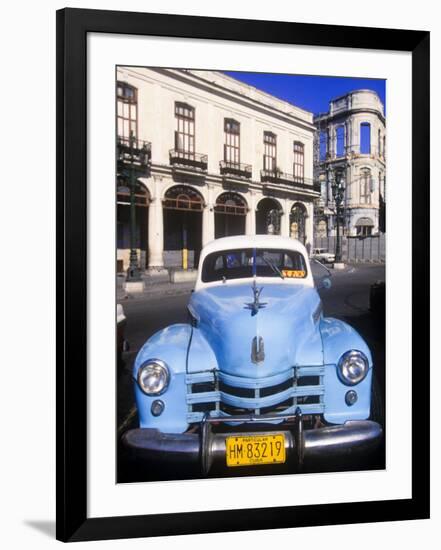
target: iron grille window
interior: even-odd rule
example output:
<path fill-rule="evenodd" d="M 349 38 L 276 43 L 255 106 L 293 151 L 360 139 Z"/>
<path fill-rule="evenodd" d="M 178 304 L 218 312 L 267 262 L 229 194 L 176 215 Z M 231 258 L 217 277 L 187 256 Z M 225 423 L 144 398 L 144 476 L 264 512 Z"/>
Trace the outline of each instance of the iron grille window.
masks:
<path fill-rule="evenodd" d="M 274 133 L 270 132 L 264 132 L 264 150 L 263 165 L 263 169 L 267 171 L 274 172 L 276 169 L 277 143 L 277 137 Z"/>
<path fill-rule="evenodd" d="M 238 215 L 245 216 L 247 212 L 247 208 L 246 204 L 244 200 L 238 193 L 227 192 L 222 194 L 217 198 L 214 210 L 217 213 L 225 214 Z"/>
<path fill-rule="evenodd" d="M 136 140 L 137 137 L 137 89 L 125 82 L 117 82 L 117 130 L 119 139 L 124 143 L 128 144 L 131 132 Z"/>
<path fill-rule="evenodd" d="M 367 204 L 371 204 L 371 172 L 368 168 L 361 171 L 360 184 L 360 203 Z"/>
<path fill-rule="evenodd" d="M 293 170 L 294 178 L 296 182 L 303 182 L 304 178 L 304 144 L 295 140 L 293 149 L 294 151 L 294 159 Z"/>
<path fill-rule="evenodd" d="M 225 119 L 224 124 L 225 139 L 224 150 L 224 159 L 228 164 L 237 165 L 240 163 L 240 123 L 232 119 Z"/>
<path fill-rule="evenodd" d="M 195 149 L 195 109 L 191 106 L 185 103 L 175 102 L 175 115 L 177 123 L 177 128 L 175 132 L 175 148 L 177 151 L 187 153 L 189 158 L 194 155 Z"/>
<path fill-rule="evenodd" d="M 202 196 L 195 190 L 188 186 L 178 185 L 167 190 L 163 202 L 164 209 L 198 211 L 202 211 L 204 207 Z"/>

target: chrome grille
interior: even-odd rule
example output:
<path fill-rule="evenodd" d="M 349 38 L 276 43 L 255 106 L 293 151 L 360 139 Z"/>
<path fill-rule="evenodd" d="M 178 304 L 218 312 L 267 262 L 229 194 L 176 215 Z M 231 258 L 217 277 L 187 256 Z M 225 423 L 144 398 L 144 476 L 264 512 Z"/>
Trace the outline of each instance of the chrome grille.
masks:
<path fill-rule="evenodd" d="M 316 367 L 295 367 L 274 376 L 258 379 L 239 377 L 229 375 L 220 371 L 208 371 L 186 374 L 187 392 L 187 419 L 189 423 L 200 422 L 207 411 L 213 417 L 224 417 L 247 414 L 285 414 L 293 412 L 298 408 L 305 414 L 321 414 L 324 410 L 324 392 L 323 379 L 325 366 Z"/>

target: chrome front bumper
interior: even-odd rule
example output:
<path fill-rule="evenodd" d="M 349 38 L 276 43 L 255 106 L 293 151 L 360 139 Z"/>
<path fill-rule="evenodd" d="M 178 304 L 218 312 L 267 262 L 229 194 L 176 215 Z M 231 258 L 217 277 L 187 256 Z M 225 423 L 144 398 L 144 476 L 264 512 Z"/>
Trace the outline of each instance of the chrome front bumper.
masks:
<path fill-rule="evenodd" d="M 241 417 L 211 418 L 207 415 L 201 423 L 200 433 L 167 434 L 156 429 L 142 428 L 129 430 L 123 436 L 123 443 L 134 452 L 137 458 L 161 461 L 185 463 L 200 463 L 201 471 L 206 475 L 215 462 L 225 464 L 226 449 L 225 436 L 240 435 L 255 435 L 271 433 L 284 433 L 287 461 L 295 462 L 298 468 L 302 467 L 304 461 L 320 458 L 343 458 L 352 455 L 360 456 L 373 450 L 378 446 L 382 438 L 382 428 L 378 423 L 367 420 L 349 421 L 341 425 L 330 426 L 314 429 L 304 430 L 301 413 L 285 417 L 277 415 L 258 416 L 248 415 Z M 223 423 L 239 423 L 238 430 L 226 433 L 214 432 L 212 427 Z M 262 430 L 247 431 L 247 425 L 252 424 L 254 428 L 257 423 L 266 423 Z M 286 420 L 281 424 L 270 424 L 279 419 Z"/>

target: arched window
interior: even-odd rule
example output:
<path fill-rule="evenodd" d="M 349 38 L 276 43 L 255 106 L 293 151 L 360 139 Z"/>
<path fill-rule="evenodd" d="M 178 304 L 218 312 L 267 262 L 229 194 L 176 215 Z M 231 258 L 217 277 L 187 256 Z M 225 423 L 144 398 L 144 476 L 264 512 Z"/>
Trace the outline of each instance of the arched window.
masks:
<path fill-rule="evenodd" d="M 203 199 L 199 192 L 189 186 L 181 185 L 174 186 L 167 190 L 163 202 L 164 209 L 198 211 L 202 211 L 204 207 Z"/>
<path fill-rule="evenodd" d="M 247 212 L 247 205 L 244 198 L 237 193 L 231 192 L 224 192 L 218 196 L 214 207 L 215 217 L 215 238 L 218 238 L 228 236 L 245 234 L 245 220 Z"/>
<path fill-rule="evenodd" d="M 117 266 L 119 273 L 128 268 L 129 258 L 128 252 L 132 245 L 132 238 L 135 249 L 139 249 L 137 253 L 141 267 L 145 268 L 147 259 L 146 255 L 147 247 L 148 208 L 150 201 L 150 196 L 148 190 L 138 180 L 135 185 L 135 208 L 136 212 L 134 232 L 132 237 L 131 215 L 131 189 L 128 182 L 122 178 L 118 178 L 116 190 L 117 192 L 117 231 L 116 231 L 118 255 Z M 127 254 L 122 251 L 126 250 Z"/>
<path fill-rule="evenodd" d="M 345 135 L 344 126 L 339 126 L 336 130 L 336 157 L 340 157 L 344 156 L 345 142 Z"/>
<path fill-rule="evenodd" d="M 293 171 L 294 173 L 294 181 L 298 183 L 303 183 L 304 179 L 304 144 L 296 140 L 293 145 L 294 155 Z"/>
<path fill-rule="evenodd" d="M 117 82 L 117 131 L 119 141 L 127 145 L 129 144 L 129 140 L 131 132 L 136 140 L 137 137 L 137 89 L 125 82 Z"/>
<path fill-rule="evenodd" d="M 365 204 L 371 204 L 371 170 L 366 168 L 361 170 L 360 177 L 360 203 Z"/>
<path fill-rule="evenodd" d="M 215 213 L 237 215 L 243 216 L 247 214 L 247 206 L 244 199 L 237 193 L 229 192 L 222 193 L 217 199 L 214 209 Z"/>
<path fill-rule="evenodd" d="M 131 192 L 130 188 L 123 179 L 119 179 L 117 186 L 117 205 L 130 205 Z M 137 181 L 135 188 L 135 206 L 147 207 L 150 202 L 150 196 L 146 188 L 141 184 Z"/>
<path fill-rule="evenodd" d="M 365 237 L 373 235 L 372 234 L 373 229 L 374 225 L 373 222 L 370 218 L 366 217 L 362 217 L 357 220 L 357 221 L 355 225 L 356 229 L 356 232 L 357 236 L 361 237 Z"/>
<path fill-rule="evenodd" d="M 256 234 L 280 234 L 281 216 L 283 211 L 279 202 L 273 198 L 265 197 L 258 202 L 256 213 Z"/>
<path fill-rule="evenodd" d="M 371 154 L 371 127 L 370 123 L 364 122 L 360 124 L 360 154 Z"/>

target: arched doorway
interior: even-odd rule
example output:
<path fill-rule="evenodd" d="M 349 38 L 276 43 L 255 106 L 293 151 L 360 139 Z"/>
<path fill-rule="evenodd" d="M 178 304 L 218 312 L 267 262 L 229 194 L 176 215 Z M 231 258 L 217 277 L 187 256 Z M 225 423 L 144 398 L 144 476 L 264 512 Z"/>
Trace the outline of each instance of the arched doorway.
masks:
<path fill-rule="evenodd" d="M 263 198 L 258 204 L 256 212 L 256 234 L 271 234 L 280 235 L 282 209 L 279 203 L 275 199 L 269 198 Z"/>
<path fill-rule="evenodd" d="M 203 196 L 195 189 L 186 185 L 176 185 L 167 190 L 163 199 L 164 221 L 164 266 L 169 267 L 189 268 L 197 267 L 202 246 L 202 213 L 204 206 Z"/>
<path fill-rule="evenodd" d="M 237 235 L 241 235 L 245 234 L 245 225 L 247 210 L 247 205 L 244 198 L 237 193 L 229 192 L 225 192 L 218 196 L 214 207 L 215 217 L 215 238 Z"/>
<path fill-rule="evenodd" d="M 306 243 L 306 222 L 307 214 L 306 209 L 304 205 L 300 203 L 295 203 L 291 209 L 290 222 L 290 234 L 291 238 L 297 239 L 304 244 Z"/>
<path fill-rule="evenodd" d="M 123 178 L 119 178 L 117 182 L 117 273 L 128 271 L 131 246 L 131 223 L 130 188 L 127 183 Z M 139 182 L 136 182 L 135 191 L 135 226 L 134 243 L 138 259 L 138 264 L 141 270 L 147 269 L 148 264 L 148 258 L 147 254 L 148 246 L 148 214 L 150 199 L 149 193 L 145 186 Z"/>

